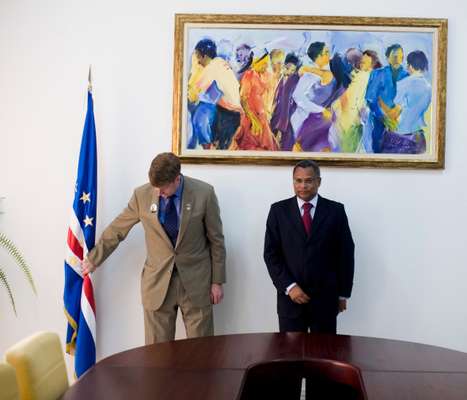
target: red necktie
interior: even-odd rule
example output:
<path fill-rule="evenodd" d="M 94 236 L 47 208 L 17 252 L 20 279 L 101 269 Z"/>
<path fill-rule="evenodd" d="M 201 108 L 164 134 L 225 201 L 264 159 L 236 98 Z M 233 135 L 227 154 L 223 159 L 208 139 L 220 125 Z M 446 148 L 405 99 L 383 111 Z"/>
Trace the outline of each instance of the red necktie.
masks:
<path fill-rule="evenodd" d="M 302 218 L 305 229 L 307 235 L 310 235 L 312 222 L 310 211 L 313 206 L 311 203 L 304 203 L 302 207 L 303 207 L 303 214 Z"/>

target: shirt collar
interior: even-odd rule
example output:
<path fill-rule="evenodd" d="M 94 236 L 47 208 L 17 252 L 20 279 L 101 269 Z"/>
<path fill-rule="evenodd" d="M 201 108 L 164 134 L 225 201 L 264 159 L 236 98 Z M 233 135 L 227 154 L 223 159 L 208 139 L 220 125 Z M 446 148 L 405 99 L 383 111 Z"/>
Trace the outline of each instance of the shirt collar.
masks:
<path fill-rule="evenodd" d="M 312 204 L 313 208 L 315 208 L 316 210 L 318 199 L 318 194 L 316 194 L 308 203 Z M 299 209 L 301 210 L 303 205 L 306 202 L 300 198 L 297 195 L 296 197 Z"/>
<path fill-rule="evenodd" d="M 180 174 L 180 183 L 175 193 L 174 194 L 175 197 L 180 199 L 182 195 L 183 191 L 184 183 L 184 178 L 182 174 Z"/>

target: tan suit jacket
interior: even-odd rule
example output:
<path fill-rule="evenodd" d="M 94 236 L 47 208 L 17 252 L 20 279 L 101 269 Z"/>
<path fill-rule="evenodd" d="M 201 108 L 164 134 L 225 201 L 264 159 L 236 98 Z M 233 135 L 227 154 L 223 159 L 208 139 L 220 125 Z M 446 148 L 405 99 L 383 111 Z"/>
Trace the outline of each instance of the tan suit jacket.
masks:
<path fill-rule="evenodd" d="M 142 274 L 141 291 L 143 307 L 149 310 L 156 310 L 160 308 L 165 298 L 175 264 L 183 285 L 194 306 L 201 307 L 210 305 L 210 288 L 212 283 L 225 283 L 225 250 L 219 206 L 213 187 L 207 183 L 185 176 L 180 211 L 180 224 L 178 238 L 174 248 L 158 219 L 159 199 L 159 191 L 148 183 L 135 189 L 134 193 L 127 206 L 122 212 L 105 230 L 92 251 L 88 254 L 88 258 L 94 265 L 99 266 L 116 248 L 136 223 L 143 222 L 147 252 L 147 256 Z"/>

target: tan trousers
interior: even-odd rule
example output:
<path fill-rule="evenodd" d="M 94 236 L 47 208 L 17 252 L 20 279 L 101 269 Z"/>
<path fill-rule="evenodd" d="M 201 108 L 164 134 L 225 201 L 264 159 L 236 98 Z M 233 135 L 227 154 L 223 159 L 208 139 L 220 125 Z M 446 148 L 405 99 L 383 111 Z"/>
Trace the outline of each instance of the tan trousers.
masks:
<path fill-rule="evenodd" d="M 178 308 L 181 310 L 186 331 L 187 337 L 192 338 L 206 336 L 212 336 L 214 332 L 213 321 L 212 304 L 205 307 L 194 307 L 188 297 L 177 272 L 174 270 L 171 279 L 166 297 L 161 307 L 157 310 L 150 310 L 144 309 L 145 343 L 150 344 L 173 340 L 175 337 L 176 320 Z"/>

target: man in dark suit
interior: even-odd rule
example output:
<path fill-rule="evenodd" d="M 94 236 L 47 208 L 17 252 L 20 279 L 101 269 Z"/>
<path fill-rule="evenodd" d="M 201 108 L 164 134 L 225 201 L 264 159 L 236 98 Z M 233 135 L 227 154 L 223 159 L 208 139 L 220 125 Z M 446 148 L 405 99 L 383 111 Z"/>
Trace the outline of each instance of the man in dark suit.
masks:
<path fill-rule="evenodd" d="M 354 271 L 354 245 L 343 204 L 318 196 L 318 190 L 321 183 L 320 170 L 318 164 L 312 161 L 304 160 L 295 165 L 293 172 L 293 185 L 296 196 L 273 204 L 270 210 L 267 222 L 264 251 L 264 259 L 273 283 L 277 289 L 277 306 L 280 332 L 292 332 L 290 331 L 336 333 L 336 319 L 338 314 L 347 308 L 347 300 L 351 294 Z"/>

